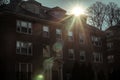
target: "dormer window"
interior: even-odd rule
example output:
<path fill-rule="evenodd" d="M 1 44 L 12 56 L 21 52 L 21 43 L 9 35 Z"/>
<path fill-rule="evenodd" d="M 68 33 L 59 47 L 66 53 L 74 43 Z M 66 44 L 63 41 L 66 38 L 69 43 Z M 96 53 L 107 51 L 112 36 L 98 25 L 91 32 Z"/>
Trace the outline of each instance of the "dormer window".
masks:
<path fill-rule="evenodd" d="M 40 6 L 33 3 L 29 3 L 28 2 L 24 3 L 20 6 L 23 8 L 33 13 L 38 14 L 40 13 L 40 7 L 39 9 Z"/>
<path fill-rule="evenodd" d="M 55 7 L 51 9 L 48 11 L 48 14 L 52 17 L 56 19 L 60 19 L 64 17 L 65 15 L 66 11 L 58 7 Z"/>

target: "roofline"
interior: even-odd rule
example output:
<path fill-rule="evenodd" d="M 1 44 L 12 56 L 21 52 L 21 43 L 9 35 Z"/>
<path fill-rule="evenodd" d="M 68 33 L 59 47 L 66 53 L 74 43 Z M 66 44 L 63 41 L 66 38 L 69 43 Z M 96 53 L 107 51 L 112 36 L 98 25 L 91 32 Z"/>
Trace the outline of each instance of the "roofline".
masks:
<path fill-rule="evenodd" d="M 118 25 L 115 25 L 108 27 L 105 31 L 112 29 L 113 30 L 116 26 L 120 26 L 120 24 L 116 24 Z"/>
<path fill-rule="evenodd" d="M 94 29 L 98 30 L 102 32 L 106 32 L 104 31 L 99 29 L 91 25 L 87 24 L 89 28 L 90 27 Z"/>
<path fill-rule="evenodd" d="M 51 20 L 41 19 L 36 17 L 23 14 L 18 13 L 16 12 L 4 11 L 2 12 L 0 12 L 0 14 L 9 13 L 14 15 L 23 17 L 30 18 L 36 21 L 39 21 L 48 23 L 58 25 L 62 25 L 60 26 L 64 25 L 58 21 L 59 22 L 49 21 Z"/>

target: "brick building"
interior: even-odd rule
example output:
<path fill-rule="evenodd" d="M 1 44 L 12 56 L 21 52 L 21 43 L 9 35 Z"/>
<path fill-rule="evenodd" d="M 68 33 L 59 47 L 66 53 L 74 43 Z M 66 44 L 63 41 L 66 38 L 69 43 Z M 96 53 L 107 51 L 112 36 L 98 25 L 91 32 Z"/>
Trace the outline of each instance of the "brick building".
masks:
<path fill-rule="evenodd" d="M 66 78 L 64 77 L 64 79 L 69 80 L 72 76 L 73 75 L 75 74 L 75 77 L 72 79 L 78 79 L 77 76 L 77 74 L 79 78 L 82 79 L 79 74 L 81 74 L 81 76 L 82 76 L 88 72 L 87 69 L 90 68 L 92 68 L 89 70 L 93 70 L 94 78 L 96 80 L 98 79 L 99 72 L 101 76 L 101 74 L 102 74 L 106 75 L 106 71 L 105 68 L 106 64 L 105 63 L 106 61 L 104 60 L 105 56 L 104 57 L 105 51 L 105 33 L 94 27 L 87 24 L 86 23 L 86 16 L 81 15 L 80 18 L 81 19 L 77 18 L 76 19 L 76 20 L 72 26 L 75 26 L 71 28 L 70 31 L 72 35 L 71 37 L 65 40 L 64 49 L 64 54 L 63 52 L 64 58 L 64 66 L 63 70 L 64 72 L 64 76 L 67 76 Z M 66 22 L 69 27 L 70 26 L 72 22 L 70 22 L 71 20 L 70 18 L 69 21 Z M 75 72 L 74 73 L 74 68 L 79 68 L 78 67 L 79 65 L 80 71 L 79 69 Z M 84 78 L 83 79 L 87 77 L 89 76 L 84 76 Z M 90 75 L 90 74 L 91 73 L 87 74 Z M 85 80 L 87 80 L 86 78 Z M 81 22 L 83 23 L 80 23 Z M 76 66 L 77 64 L 77 67 Z M 101 72 L 103 73 L 100 73 Z"/>
<path fill-rule="evenodd" d="M 108 28 L 105 32 L 106 32 L 106 43 L 107 47 L 106 50 L 107 48 L 106 53 L 106 57 L 107 61 L 106 59 L 107 63 L 108 71 L 109 75 L 113 76 L 114 77 L 110 77 L 114 79 L 119 79 L 120 74 L 119 76 L 120 70 L 120 53 L 119 55 L 120 51 L 120 46 L 119 48 L 120 44 L 119 41 L 120 43 L 120 25 L 118 24 L 119 25 L 112 26 Z"/>
<path fill-rule="evenodd" d="M 0 62 L 3 64 L 0 64 L 3 77 L 5 80 L 9 79 L 18 80 L 27 80 L 36 79 L 36 76 L 42 74 L 44 75 L 45 80 L 68 80 L 72 78 L 73 76 L 75 64 L 77 63 L 81 69 L 84 68 L 83 70 L 84 70 L 91 66 L 92 71 L 93 70 L 95 80 L 96 79 L 98 79 L 99 72 L 102 71 L 104 74 L 105 68 L 105 63 L 104 58 L 105 50 L 104 45 L 105 47 L 104 41 L 105 43 L 105 33 L 90 25 L 86 24 L 86 16 L 82 15 L 78 18 L 76 18 L 73 16 L 66 15 L 66 11 L 58 7 L 50 8 L 44 6 L 34 0 L 22 1 L 24 0 L 9 0 L 12 1 L 8 4 L 2 4 L 0 10 L 0 22 L 1 43 L 2 45 L 0 50 L 2 54 L 0 56 Z M 48 60 L 45 65 L 43 63 Z M 51 67 L 52 66 L 52 68 L 48 68 Z"/>

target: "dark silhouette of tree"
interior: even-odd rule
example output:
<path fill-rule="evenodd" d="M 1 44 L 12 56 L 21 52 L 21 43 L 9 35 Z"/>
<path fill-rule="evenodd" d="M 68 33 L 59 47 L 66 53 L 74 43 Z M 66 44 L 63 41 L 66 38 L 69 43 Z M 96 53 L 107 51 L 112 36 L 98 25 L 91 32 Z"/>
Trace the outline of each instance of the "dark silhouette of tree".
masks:
<path fill-rule="evenodd" d="M 120 9 L 117 4 L 113 3 L 115 2 L 110 2 L 106 5 L 101 2 L 97 2 L 92 5 L 87 9 L 88 13 L 88 23 L 91 25 L 96 27 L 101 30 L 104 28 L 102 27 L 106 27 L 104 25 L 108 26 L 110 26 L 108 27 L 113 26 L 117 24 L 120 24 Z"/>
<path fill-rule="evenodd" d="M 120 13 L 119 9 L 117 5 L 118 4 L 113 3 L 115 2 L 110 2 L 106 7 L 106 13 L 105 20 L 108 26 L 112 26 L 117 24 L 120 18 L 120 15 L 119 17 Z"/>
<path fill-rule="evenodd" d="M 102 26 L 105 19 L 103 18 L 105 18 L 106 6 L 106 5 L 101 2 L 97 2 L 95 3 L 87 9 L 88 13 L 88 23 L 89 23 L 94 26 L 101 30 L 102 30 Z"/>

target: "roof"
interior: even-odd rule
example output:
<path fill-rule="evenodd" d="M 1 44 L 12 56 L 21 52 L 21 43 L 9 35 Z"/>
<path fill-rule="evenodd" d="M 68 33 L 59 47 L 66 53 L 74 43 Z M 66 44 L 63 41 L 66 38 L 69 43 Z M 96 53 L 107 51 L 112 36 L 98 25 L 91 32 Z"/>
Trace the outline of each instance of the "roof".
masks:
<path fill-rule="evenodd" d="M 106 29 L 106 31 L 111 30 L 116 30 L 120 29 L 120 24 L 116 24 L 118 25 L 110 26 L 110 27 Z"/>
<path fill-rule="evenodd" d="M 50 21 L 54 20 L 54 21 L 58 22 L 61 18 L 63 18 L 65 14 L 67 12 L 65 10 L 59 7 L 50 8 L 48 7 L 42 6 L 41 3 L 38 2 L 34 0 L 30 0 L 26 1 L 22 0 L 11 0 L 10 4 L 6 4 L 0 5 L 0 12 L 4 12 L 7 11 L 8 12 L 9 11 L 17 14 L 17 13 L 30 16 L 38 18 L 43 19 Z M 57 17 L 53 17 L 52 15 L 52 18 L 50 14 L 49 16 L 49 11 L 54 11 L 52 12 L 56 11 L 64 13 L 64 15 L 62 13 L 63 17 L 61 17 L 58 21 L 58 18 Z M 39 8 L 39 12 L 37 13 L 36 13 L 32 11 L 32 12 L 25 7 L 22 6 L 26 6 L 27 3 L 29 7 L 29 4 L 31 4 L 35 5 L 35 9 L 37 5 L 37 8 Z M 31 10 L 31 5 L 30 8 Z"/>
<path fill-rule="evenodd" d="M 36 17 L 36 18 L 47 19 L 49 18 L 45 11 L 49 11 L 47 10 L 52 9 L 41 5 L 42 4 L 34 0 L 22 1 L 24 0 L 11 0 L 10 4 L 6 4 L 0 5 L 0 12 L 10 11 L 10 12 L 22 14 Z M 22 7 L 21 6 L 26 3 L 31 3 L 36 5 L 39 6 L 40 12 L 41 13 L 37 14 L 31 12 L 26 9 L 25 9 Z"/>
<path fill-rule="evenodd" d="M 52 10 L 56 10 L 61 11 L 66 13 L 67 12 L 63 9 L 57 6 L 51 9 Z"/>

